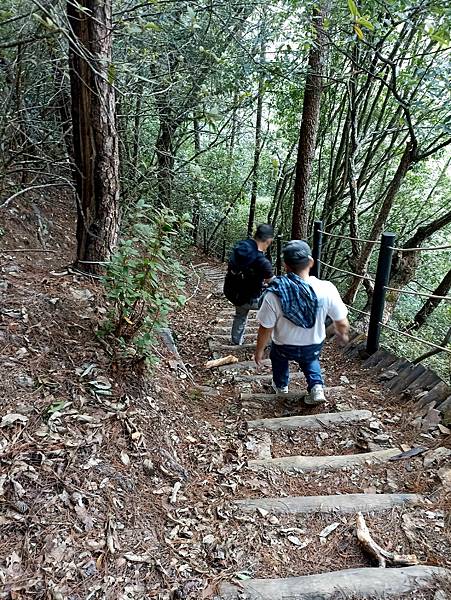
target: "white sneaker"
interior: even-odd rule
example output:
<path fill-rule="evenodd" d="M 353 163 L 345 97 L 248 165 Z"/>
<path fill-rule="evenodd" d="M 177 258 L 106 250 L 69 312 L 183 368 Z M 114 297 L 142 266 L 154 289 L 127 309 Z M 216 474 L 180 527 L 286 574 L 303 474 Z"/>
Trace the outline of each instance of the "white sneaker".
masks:
<path fill-rule="evenodd" d="M 309 394 L 305 397 L 305 404 L 312 405 L 320 404 L 325 402 L 326 398 L 325 397 L 323 385 L 317 384 L 314 385 Z"/>
<path fill-rule="evenodd" d="M 281 394 L 288 394 L 288 385 L 286 386 L 280 387 L 280 388 L 275 385 L 274 381 L 273 379 L 271 385 L 276 394 L 276 395 Z"/>

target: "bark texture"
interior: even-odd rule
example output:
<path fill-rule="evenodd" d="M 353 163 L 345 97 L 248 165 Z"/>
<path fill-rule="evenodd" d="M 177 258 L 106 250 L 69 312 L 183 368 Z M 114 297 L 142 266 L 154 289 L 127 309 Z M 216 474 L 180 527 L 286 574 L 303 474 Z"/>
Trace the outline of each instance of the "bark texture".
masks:
<path fill-rule="evenodd" d="M 76 174 L 76 186 L 78 198 L 77 241 L 77 262 L 84 270 L 97 271 L 96 265 L 86 265 L 81 261 L 108 261 L 117 243 L 120 217 L 119 210 L 119 161 L 118 140 L 115 115 L 115 95 L 111 80 L 114 76 L 111 62 L 112 34 L 111 1 L 97 2 L 93 0 L 81 0 L 79 4 L 67 2 L 67 12 L 74 39 L 70 44 L 69 57 L 71 88 L 71 106 Z M 87 10 L 78 10 L 77 5 Z"/>
<path fill-rule="evenodd" d="M 316 32 L 316 38 L 310 49 L 307 75 L 305 85 L 302 115 L 300 128 L 292 213 L 292 231 L 291 235 L 293 239 L 306 238 L 308 233 L 309 211 L 309 191 L 311 175 L 315 152 L 317 134 L 319 125 L 322 84 L 322 77 L 324 57 L 326 49 L 323 27 L 324 15 L 324 9 L 314 9 L 313 16 L 313 25 Z"/>

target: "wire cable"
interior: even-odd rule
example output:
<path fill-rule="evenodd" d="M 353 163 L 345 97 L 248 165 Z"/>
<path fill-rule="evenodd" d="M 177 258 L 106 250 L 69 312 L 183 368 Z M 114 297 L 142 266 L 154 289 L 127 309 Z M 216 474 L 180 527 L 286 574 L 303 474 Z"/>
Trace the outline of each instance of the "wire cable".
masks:
<path fill-rule="evenodd" d="M 344 305 L 350 310 L 365 316 L 370 317 L 370 313 L 357 309 L 354 307 L 347 304 Z"/>
<path fill-rule="evenodd" d="M 339 268 L 324 262 L 325 261 L 319 260 L 318 262 L 323 265 L 327 267 L 346 274 L 362 279 L 364 279 L 370 281 L 374 283 L 375 280 L 373 278 L 369 277 L 366 275 L 359 275 L 355 273 Z"/>
<path fill-rule="evenodd" d="M 451 250 L 451 245 L 442 245 L 444 246 L 426 247 L 414 247 L 410 248 L 396 247 L 389 247 L 391 250 L 401 252 L 407 252 L 430 251 Z"/>
<path fill-rule="evenodd" d="M 430 299 L 437 299 L 451 301 L 451 296 L 443 296 L 431 294 L 427 294 L 425 293 L 395 288 L 384 286 L 385 290 L 397 292 L 402 294 L 406 294 L 414 296 L 424 297 Z"/>
<path fill-rule="evenodd" d="M 359 241 L 367 243 L 378 244 L 382 243 L 378 240 L 370 240 L 368 239 L 355 237 L 347 236 L 336 234 L 329 233 L 322 230 L 318 231 L 324 235 L 336 238 L 345 239 L 353 241 Z"/>
<path fill-rule="evenodd" d="M 389 325 L 379 322 L 381 326 L 397 333 L 404 336 L 419 342 L 423 344 L 447 353 L 451 355 L 451 349 L 438 345 L 413 335 L 407 333 L 397 329 Z"/>

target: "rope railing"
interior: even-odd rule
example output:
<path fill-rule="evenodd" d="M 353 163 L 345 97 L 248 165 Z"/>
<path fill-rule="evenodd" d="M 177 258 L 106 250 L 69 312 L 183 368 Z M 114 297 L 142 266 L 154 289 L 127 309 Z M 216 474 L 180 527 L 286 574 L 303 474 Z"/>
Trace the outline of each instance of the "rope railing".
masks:
<path fill-rule="evenodd" d="M 390 249 L 394 251 L 401 252 L 411 252 L 428 251 L 432 251 L 451 250 L 451 245 L 443 245 L 443 246 L 421 247 L 414 247 L 410 248 L 398 247 L 391 246 Z"/>
<path fill-rule="evenodd" d="M 424 297 L 430 299 L 438 299 L 442 300 L 451 301 L 451 296 L 443 296 L 432 294 L 428 294 L 420 292 L 413 291 L 390 287 L 384 286 L 385 290 L 390 291 L 396 292 L 401 294 L 405 294 L 413 296 Z"/>
<path fill-rule="evenodd" d="M 324 231 L 320 229 L 319 231 L 320 233 L 329 237 L 344 239 L 354 241 L 359 241 L 361 242 L 374 244 L 376 245 L 382 243 L 378 240 L 371 240 L 363 238 L 348 236 L 330 233 Z"/>
<path fill-rule="evenodd" d="M 451 301 L 451 296 L 443 295 L 393 287 L 389 285 L 392 259 L 394 251 L 404 252 L 409 251 L 430 251 L 451 249 L 451 245 L 445 245 L 422 248 L 398 248 L 395 244 L 395 234 L 387 232 L 382 234 L 380 241 L 329 233 L 324 231 L 322 221 L 315 221 L 314 228 L 314 242 L 312 250 L 312 254 L 319 268 L 323 266 L 334 271 L 359 280 L 370 281 L 374 286 L 374 290 L 370 313 L 347 305 L 348 310 L 369 319 L 367 334 L 366 350 L 371 355 L 379 349 L 381 332 L 383 328 L 430 347 L 436 350 L 451 354 L 451 349 L 400 330 L 383 322 L 386 302 L 385 296 L 388 291 L 431 300 L 444 301 Z M 370 243 L 380 246 L 375 277 L 370 277 L 368 273 L 358 274 L 346 269 L 322 261 L 321 254 L 323 236 Z"/>
<path fill-rule="evenodd" d="M 363 311 L 345 303 L 345 306 L 350 310 L 359 314 L 369 317 L 371 316 L 369 312 L 367 312 Z"/>
<path fill-rule="evenodd" d="M 337 267 L 333 265 L 331 265 L 319 259 L 320 264 L 332 269 L 346 274 L 357 278 L 364 279 L 370 281 L 374 283 L 375 279 L 372 278 L 367 275 L 360 275 Z"/>
<path fill-rule="evenodd" d="M 451 349 L 435 344 L 424 339 L 418 337 L 393 327 L 383 322 L 378 322 L 381 326 L 394 332 L 405 337 L 407 337 L 416 341 L 423 344 L 447 353 L 451 355 Z"/>

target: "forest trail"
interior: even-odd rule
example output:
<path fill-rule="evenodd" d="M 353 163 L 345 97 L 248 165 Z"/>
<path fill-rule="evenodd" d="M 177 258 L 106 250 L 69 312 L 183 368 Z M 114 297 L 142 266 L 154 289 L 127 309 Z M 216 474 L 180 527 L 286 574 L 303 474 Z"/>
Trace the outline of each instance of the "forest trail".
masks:
<path fill-rule="evenodd" d="M 449 501 L 449 493 L 437 483 L 448 469 L 443 465 L 449 458 L 449 430 L 430 419 L 439 392 L 438 379 L 423 369 L 416 369 L 383 350 L 356 367 L 355 360 L 362 340 L 355 334 L 343 350 L 329 343 L 324 360 L 327 381 L 338 368 L 340 385 L 328 386 L 326 406 L 313 407 L 303 404 L 304 390 L 296 386 L 303 375 L 293 372 L 290 394 L 280 397 L 265 392 L 265 385 L 270 383 L 269 359 L 261 369 L 251 361 L 257 333 L 256 313 L 250 313 L 244 346 L 230 346 L 229 333 L 233 309 L 223 301 L 220 306 L 215 325 L 208 333 L 208 345 L 214 359 L 231 355 L 240 356 L 239 362 L 215 368 L 223 384 L 228 378 L 236 388 L 237 402 L 241 403 L 243 422 L 236 425 L 236 436 L 246 440 L 248 470 L 255 471 L 256 493 L 231 501 L 239 522 L 257 523 L 270 547 L 291 545 L 292 551 L 285 565 L 272 562 L 273 576 L 255 577 L 242 572 L 234 582 L 224 582 L 220 588 L 220 599 L 316 600 L 334 598 L 448 598 L 451 590 L 451 563 L 446 548 L 449 544 L 449 527 L 443 510 Z M 221 266 L 200 263 L 196 271 L 212 283 L 212 295 L 221 295 L 224 272 Z M 372 556 L 373 564 L 395 568 L 353 567 L 346 547 L 350 536 L 353 540 L 354 551 Z M 403 391 L 405 398 L 420 394 L 423 411 L 401 404 L 399 396 Z M 324 553 L 336 568 L 324 571 Z M 270 485 L 259 486 L 263 476 L 269 479 Z M 414 417 L 419 429 L 412 431 Z M 310 564 L 306 575 L 304 558 Z"/>

